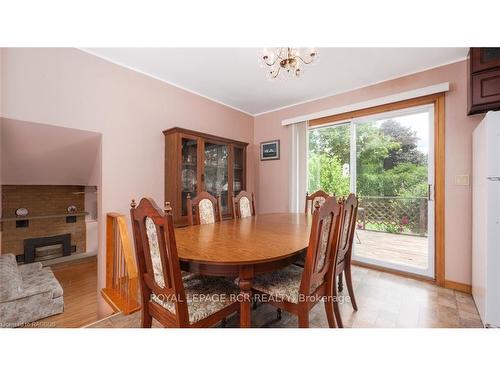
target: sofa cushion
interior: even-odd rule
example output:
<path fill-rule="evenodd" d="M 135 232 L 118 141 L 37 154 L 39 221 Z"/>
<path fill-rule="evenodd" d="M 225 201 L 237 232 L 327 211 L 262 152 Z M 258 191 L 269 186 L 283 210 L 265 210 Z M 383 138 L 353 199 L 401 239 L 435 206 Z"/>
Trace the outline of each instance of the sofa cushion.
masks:
<path fill-rule="evenodd" d="M 38 272 L 43 268 L 42 265 L 42 263 L 38 262 L 33 262 L 35 263 L 30 263 L 19 265 L 18 268 L 20 272 L 22 277 L 25 277 L 25 275 L 33 273 Z"/>
<path fill-rule="evenodd" d="M 6 301 L 14 299 L 18 297 L 22 292 L 22 287 L 23 281 L 20 273 L 18 269 L 17 263 L 14 254 L 5 254 L 0 256 L 0 301 Z"/>
<path fill-rule="evenodd" d="M 60 284 L 49 267 L 46 268 L 44 268 L 38 272 L 29 274 L 23 276 L 23 295 L 28 296 L 40 293 L 47 292 L 52 292 L 52 298 L 57 298 L 63 295 L 63 290 Z"/>

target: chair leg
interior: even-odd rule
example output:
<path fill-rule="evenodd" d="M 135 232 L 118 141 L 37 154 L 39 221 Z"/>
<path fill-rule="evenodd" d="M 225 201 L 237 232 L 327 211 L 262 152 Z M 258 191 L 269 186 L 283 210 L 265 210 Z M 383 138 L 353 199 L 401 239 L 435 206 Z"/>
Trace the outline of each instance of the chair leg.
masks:
<path fill-rule="evenodd" d="M 329 326 L 329 328 L 336 328 L 336 322 L 334 317 L 333 304 L 333 303 L 329 301 L 325 301 L 324 303 L 328 322 Z"/>
<path fill-rule="evenodd" d="M 342 318 L 341 318 L 339 305 L 338 300 L 338 295 L 336 289 L 337 288 L 332 288 L 333 290 L 333 307 L 335 318 L 338 328 L 343 328 Z"/>
<path fill-rule="evenodd" d="M 343 272 L 341 272 L 340 274 L 339 272 L 338 279 L 338 291 L 341 292 L 343 291 Z"/>
<path fill-rule="evenodd" d="M 257 304 L 257 299 L 254 294 L 252 297 L 252 306 L 253 310 L 256 310 L 258 305 Z"/>
<path fill-rule="evenodd" d="M 282 318 L 282 310 L 281 308 L 277 308 L 277 320 L 281 320 Z"/>
<path fill-rule="evenodd" d="M 141 327 L 144 328 L 151 328 L 152 326 L 152 317 L 147 310 L 148 309 L 143 307 L 141 311 Z"/>
<path fill-rule="evenodd" d="M 300 311 L 298 315 L 298 324 L 299 328 L 309 328 L 309 311 Z"/>
<path fill-rule="evenodd" d="M 348 291 L 351 301 L 353 307 L 356 312 L 358 309 L 354 294 L 354 291 L 352 281 L 351 266 L 352 265 L 348 264 L 345 270 L 345 274 L 347 287 Z"/>

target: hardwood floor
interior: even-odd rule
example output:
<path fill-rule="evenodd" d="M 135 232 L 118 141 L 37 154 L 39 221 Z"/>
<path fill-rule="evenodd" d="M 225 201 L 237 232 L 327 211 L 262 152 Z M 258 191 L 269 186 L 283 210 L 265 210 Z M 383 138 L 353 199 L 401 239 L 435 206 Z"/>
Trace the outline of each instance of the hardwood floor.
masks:
<path fill-rule="evenodd" d="M 45 318 L 26 326 L 28 327 L 61 328 L 75 328 L 84 326 L 97 321 L 98 317 L 97 306 L 97 260 L 95 256 L 93 257 L 71 262 L 52 265 L 51 268 L 64 290 L 64 313 Z"/>
<path fill-rule="evenodd" d="M 341 310 L 344 326 L 355 328 L 414 328 L 418 327 L 427 328 L 439 327 L 456 328 L 474 328 L 483 327 L 471 295 L 440 287 L 421 281 L 360 267 L 353 267 L 353 279 L 359 312 L 353 311 L 350 302 L 345 301 L 341 306 Z M 256 310 L 252 310 L 252 326 L 277 328 L 284 327 L 297 327 L 297 318 L 283 311 L 282 320 L 276 320 L 276 309 L 269 305 L 259 305 Z M 126 316 L 118 314 L 95 323 L 90 327 L 99 328 L 131 328 L 140 326 L 140 312 Z M 324 328 L 328 326 L 323 304 L 318 304 L 310 313 L 310 327 Z M 226 327 L 239 327 L 239 319 L 237 315 L 229 318 Z M 346 297 L 347 293 L 345 288 L 341 295 Z M 159 327 L 156 321 L 154 327 Z"/>

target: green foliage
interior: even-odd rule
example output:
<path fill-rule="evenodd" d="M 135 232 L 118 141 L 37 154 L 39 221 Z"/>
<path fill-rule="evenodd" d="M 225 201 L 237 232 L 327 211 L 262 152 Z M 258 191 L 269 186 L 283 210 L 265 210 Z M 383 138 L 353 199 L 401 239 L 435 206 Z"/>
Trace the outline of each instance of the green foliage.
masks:
<path fill-rule="evenodd" d="M 398 148 L 391 151 L 388 156 L 384 161 L 384 169 L 390 169 L 402 163 L 411 163 L 419 165 L 425 164 L 427 161 L 427 156 L 418 150 L 417 145 L 419 139 L 416 134 L 416 131 L 408 127 L 402 126 L 396 121 L 392 119 L 388 119 L 381 124 L 380 129 L 382 134 L 391 138 L 399 144 Z"/>
<path fill-rule="evenodd" d="M 342 169 L 342 165 L 338 157 L 334 155 L 331 156 L 324 154 L 311 154 L 309 160 L 309 182 L 308 191 L 313 192 L 321 189 L 330 194 L 334 194 L 338 196 L 349 194 L 350 186 L 349 176 L 343 176 Z"/>
<path fill-rule="evenodd" d="M 418 138 L 415 131 L 409 127 L 403 126 L 398 122 L 391 119 L 379 124 L 372 122 L 358 124 L 356 128 L 357 172 L 357 193 L 361 196 L 384 196 L 425 197 L 427 190 L 427 155 L 418 150 Z M 349 191 L 349 176 L 343 176 L 342 165 L 350 163 L 350 128 L 348 124 L 314 130 L 309 133 L 309 183 L 308 190 L 312 192 L 321 189 L 327 192 L 345 196 Z"/>
<path fill-rule="evenodd" d="M 397 234 L 404 233 L 412 233 L 412 229 L 407 225 L 398 225 L 390 223 L 369 223 L 366 225 L 366 229 L 371 230 Z"/>

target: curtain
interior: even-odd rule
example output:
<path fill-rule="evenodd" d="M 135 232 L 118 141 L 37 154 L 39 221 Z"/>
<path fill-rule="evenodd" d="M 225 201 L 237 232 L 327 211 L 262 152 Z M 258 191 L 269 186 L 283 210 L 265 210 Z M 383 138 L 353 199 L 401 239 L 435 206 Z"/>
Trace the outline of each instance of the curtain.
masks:
<path fill-rule="evenodd" d="M 308 121 L 305 121 L 289 125 L 292 131 L 291 144 L 289 183 L 290 188 L 289 201 L 289 212 L 302 212 L 304 208 L 307 185 L 307 159 Z"/>

